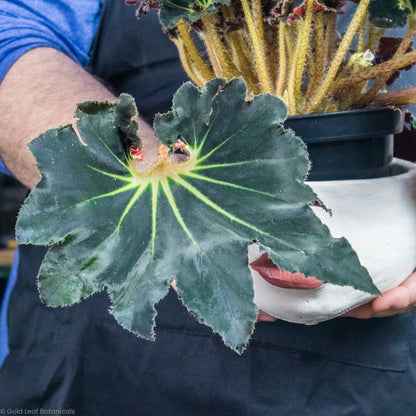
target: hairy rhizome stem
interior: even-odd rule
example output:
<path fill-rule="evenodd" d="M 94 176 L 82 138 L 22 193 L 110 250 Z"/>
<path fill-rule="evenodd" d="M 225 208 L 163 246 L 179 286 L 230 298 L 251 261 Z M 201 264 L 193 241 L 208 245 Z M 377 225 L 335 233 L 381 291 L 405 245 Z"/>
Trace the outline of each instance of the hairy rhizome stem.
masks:
<path fill-rule="evenodd" d="M 394 105 L 398 103 L 398 102 L 404 105 L 416 105 L 416 87 L 409 87 L 411 88 L 406 88 L 395 91 L 393 91 L 386 93 L 378 94 L 373 101 L 375 103 L 381 103 L 387 105 Z"/>
<path fill-rule="evenodd" d="M 361 53 L 365 51 L 365 43 L 366 33 L 368 18 L 368 11 L 367 11 L 363 20 L 362 20 L 358 30 L 358 38 L 357 49 L 357 53 Z"/>
<path fill-rule="evenodd" d="M 180 19 L 177 26 L 179 35 L 183 42 L 187 57 L 187 61 L 191 67 L 195 66 L 198 70 L 205 83 L 214 78 L 215 77 L 213 73 L 201 56 L 195 45 L 190 33 L 190 28 L 186 22 L 182 19 Z"/>
<path fill-rule="evenodd" d="M 325 29 L 323 13 L 319 12 L 315 14 L 314 21 L 314 62 L 313 69 L 310 73 L 309 82 L 307 92 L 307 99 L 309 99 L 315 91 L 319 82 L 322 78 L 325 70 L 326 60 L 327 48 L 325 48 Z"/>
<path fill-rule="evenodd" d="M 280 21 L 279 26 L 279 60 L 278 79 L 276 84 L 276 88 L 275 93 L 278 96 L 282 96 L 284 91 L 285 83 L 286 85 L 287 69 L 287 56 L 285 44 L 286 44 L 285 34 L 286 30 L 286 25 Z"/>
<path fill-rule="evenodd" d="M 329 91 L 338 71 L 356 33 L 360 26 L 362 21 L 366 17 L 366 12 L 370 2 L 370 0 L 361 0 L 358 6 L 347 30 L 332 61 L 329 69 L 321 86 L 318 90 L 315 95 L 307 105 L 306 112 L 310 113 L 316 108 Z"/>
<path fill-rule="evenodd" d="M 398 59 L 404 55 L 411 44 L 413 40 L 414 36 L 416 32 L 416 20 L 412 15 L 409 20 L 409 26 L 405 36 L 402 41 L 399 47 L 392 58 L 393 60 Z M 380 77 L 374 84 L 366 94 L 356 103 L 359 105 L 364 105 L 369 103 L 373 101 L 376 96 L 383 87 L 391 77 L 392 73 L 388 73 Z"/>
<path fill-rule="evenodd" d="M 366 45 L 365 49 L 374 50 L 376 46 L 380 40 L 385 34 L 386 32 L 386 28 L 381 28 L 377 29 L 376 26 L 370 23 L 370 27 L 369 32 L 367 45 Z"/>
<path fill-rule="evenodd" d="M 262 37 L 258 31 L 258 23 L 254 22 L 253 18 L 248 1 L 249 0 L 241 0 L 241 2 L 252 42 L 256 60 L 256 65 L 262 92 L 264 93 L 271 92 L 271 88 L 269 78 L 266 61 L 265 54 L 264 37 L 264 33 Z M 255 0 L 260 2 L 262 0 Z M 261 2 L 260 4 L 260 10 L 261 8 Z"/>
<path fill-rule="evenodd" d="M 182 65 L 185 71 L 191 80 L 193 82 L 200 87 L 204 86 L 205 80 L 198 76 L 194 68 L 191 63 L 183 41 L 181 38 L 177 38 L 171 37 L 171 40 L 175 45 L 178 51 L 179 57 Z"/>
<path fill-rule="evenodd" d="M 363 81 L 366 81 L 391 72 L 405 67 L 410 65 L 416 62 L 416 49 L 415 51 L 409 52 L 398 58 L 387 61 L 369 68 L 365 68 L 345 78 L 339 82 L 336 89 L 339 90 L 349 87 Z"/>
<path fill-rule="evenodd" d="M 254 94 L 260 93 L 260 90 L 258 86 L 258 80 L 254 72 L 256 68 L 253 68 L 253 62 L 248 45 L 243 37 L 242 29 L 232 30 L 229 33 L 225 33 L 224 35 L 226 43 L 231 51 L 231 56 L 234 64 L 238 72 L 233 76 L 242 76 L 246 83 L 250 91 Z M 221 9 L 224 18 L 232 22 L 236 21 L 234 10 L 232 7 L 223 5 Z"/>
<path fill-rule="evenodd" d="M 231 60 L 228 55 L 224 45 L 221 40 L 219 35 L 216 29 L 214 20 L 215 16 L 211 14 L 205 13 L 202 19 L 204 27 L 204 40 L 210 60 L 212 64 L 217 77 L 223 77 L 228 80 L 232 79 L 235 68 Z"/>
<path fill-rule="evenodd" d="M 303 23 L 299 22 L 297 23 L 301 25 L 299 29 L 296 49 L 294 61 L 292 64 L 288 86 L 288 95 L 289 99 L 288 108 L 288 113 L 292 115 L 297 113 L 297 105 L 299 104 L 300 98 L 302 79 L 306 58 L 307 51 L 312 23 L 313 10 L 314 0 L 307 0 L 307 4 L 305 16 Z"/>
<path fill-rule="evenodd" d="M 326 64 L 330 62 L 334 56 L 338 41 L 337 36 L 337 32 L 336 28 L 337 18 L 336 12 L 326 14 L 326 23 L 324 51 L 326 52 Z"/>

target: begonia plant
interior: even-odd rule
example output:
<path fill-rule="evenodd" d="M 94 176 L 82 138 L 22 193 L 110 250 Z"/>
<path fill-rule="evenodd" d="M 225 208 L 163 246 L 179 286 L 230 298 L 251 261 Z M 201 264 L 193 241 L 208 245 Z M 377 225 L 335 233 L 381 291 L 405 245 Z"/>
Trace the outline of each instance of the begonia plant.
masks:
<path fill-rule="evenodd" d="M 390 104 L 415 103 L 414 88 L 388 93 L 381 90 L 397 76 L 396 72 L 416 62 L 416 53 L 410 49 L 416 26 L 415 1 L 357 0 L 352 18 L 342 37 L 337 30 L 337 21 L 345 2 L 337 0 L 205 0 L 147 0 L 140 3 L 139 14 L 153 7 L 160 8 L 160 22 L 178 48 L 183 65 L 194 83 L 186 83 L 175 94 L 171 112 L 155 116 L 154 131 L 161 143 L 157 161 L 145 171 L 136 168 L 147 155 L 142 153 L 134 101 L 125 93 L 113 102 L 88 102 L 79 105 L 76 113 L 79 138 L 71 125 L 47 131 L 29 145 L 43 178 L 24 203 L 17 224 L 17 238 L 22 244 L 50 245 L 39 273 L 39 289 L 42 300 L 50 306 L 68 306 L 105 289 L 113 302 L 110 312 L 124 328 L 146 338 L 153 338 L 157 304 L 167 293 L 171 284 L 175 281 L 178 296 L 195 317 L 221 335 L 226 345 L 239 352 L 244 350 L 254 329 L 257 313 L 247 255 L 247 246 L 255 241 L 274 264 L 283 270 L 300 274 L 306 285 L 328 283 L 347 286 L 376 295 L 379 291 L 346 238 L 334 238 L 313 212 L 311 205 L 323 205 L 305 181 L 310 167 L 306 146 L 296 134 L 282 125 L 288 114 L 335 111 L 382 102 Z M 409 30 L 403 39 L 384 37 L 385 28 L 407 25 Z"/>
<path fill-rule="evenodd" d="M 383 91 L 384 86 L 393 82 L 397 76 L 397 72 L 416 63 L 416 51 L 411 50 L 416 28 L 416 3 L 412 0 L 237 0 L 141 0 L 128 3 L 140 3 L 138 14 L 146 13 L 149 8 L 160 8 L 160 20 L 163 27 L 177 47 L 183 66 L 193 82 L 202 87 L 208 81 L 216 77 L 223 77 L 228 80 L 242 76 L 248 85 L 250 94 L 269 93 L 282 97 L 288 106 L 289 115 L 304 114 L 314 112 L 332 112 L 376 104 L 414 104 L 416 100 L 416 87 L 388 93 Z M 345 5 L 355 3 L 347 28 L 340 27 L 339 20 L 345 12 Z M 386 29 L 407 26 L 407 32 L 403 38 L 386 36 Z"/>

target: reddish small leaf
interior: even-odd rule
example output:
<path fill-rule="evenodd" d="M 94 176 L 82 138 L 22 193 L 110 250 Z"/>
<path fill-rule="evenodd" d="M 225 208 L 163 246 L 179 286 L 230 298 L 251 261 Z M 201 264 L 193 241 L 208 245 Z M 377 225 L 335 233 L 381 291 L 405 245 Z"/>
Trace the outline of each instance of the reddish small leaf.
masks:
<path fill-rule="evenodd" d="M 133 159 L 142 161 L 144 158 L 144 156 L 142 152 L 139 148 L 138 146 L 130 146 L 130 155 Z"/>
<path fill-rule="evenodd" d="M 260 274 L 260 276 L 272 285 L 282 288 L 308 290 L 317 288 L 323 285 L 323 283 L 314 277 L 306 277 L 301 273 L 291 273 L 281 269 L 276 266 L 269 257 L 267 253 L 265 253 L 256 260 L 250 264 L 251 268 Z"/>

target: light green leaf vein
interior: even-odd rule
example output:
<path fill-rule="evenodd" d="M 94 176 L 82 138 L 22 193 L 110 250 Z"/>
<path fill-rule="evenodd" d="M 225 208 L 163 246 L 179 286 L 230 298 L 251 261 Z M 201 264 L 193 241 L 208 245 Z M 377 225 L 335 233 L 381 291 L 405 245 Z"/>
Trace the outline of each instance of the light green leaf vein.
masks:
<path fill-rule="evenodd" d="M 190 13 L 194 12 L 193 11 L 192 9 L 181 6 L 174 3 L 170 1 L 166 0 L 164 0 L 164 4 L 165 3 L 173 7 L 181 9 L 186 11 Z"/>
<path fill-rule="evenodd" d="M 196 142 L 197 144 L 196 136 L 195 139 L 195 148 L 197 148 L 197 157 L 199 158 L 199 156 L 205 143 L 208 136 L 215 122 L 217 117 L 218 117 L 218 113 L 213 117 L 215 118 L 211 121 L 209 126 L 201 141 L 200 145 L 197 147 Z M 194 135 L 195 133 L 195 127 L 194 129 Z"/>
<path fill-rule="evenodd" d="M 156 183 L 152 183 L 152 238 L 151 242 L 152 252 L 152 260 L 154 255 L 155 247 L 156 234 L 157 216 L 158 197 L 159 191 L 159 186 L 160 182 L 158 180 Z"/>
<path fill-rule="evenodd" d="M 290 244 L 285 241 L 278 238 L 260 229 L 255 226 L 244 221 L 225 210 L 204 195 L 196 188 L 178 176 L 176 178 L 172 178 L 175 182 L 182 186 L 186 189 L 192 194 L 217 212 L 223 215 L 227 218 L 240 224 L 260 234 L 268 237 L 277 241 L 281 244 L 287 247 L 292 250 L 299 251 L 298 248 Z"/>
<path fill-rule="evenodd" d="M 113 157 L 124 167 L 128 170 L 128 166 L 121 160 L 117 157 L 117 156 L 107 144 L 97 133 L 97 137 L 98 139 L 104 146 Z"/>
<path fill-rule="evenodd" d="M 240 166 L 249 164 L 258 163 L 258 160 L 254 159 L 252 160 L 245 161 L 219 164 L 205 165 L 192 167 L 191 171 L 199 171 L 208 169 L 223 168 L 229 167 Z"/>
<path fill-rule="evenodd" d="M 126 182 L 131 182 L 133 176 L 127 176 L 112 174 L 112 173 L 101 170 L 90 165 L 87 165 L 87 167 L 105 176 L 111 177 L 111 178 L 119 180 Z"/>
<path fill-rule="evenodd" d="M 192 120 L 193 136 L 194 140 L 193 147 L 191 148 L 196 149 L 198 148 L 198 139 L 196 133 L 195 125 L 194 120 Z M 199 157 L 199 152 L 198 155 Z"/>
<path fill-rule="evenodd" d="M 205 155 L 202 157 L 197 159 L 197 164 L 201 163 L 208 158 L 222 147 L 229 141 L 239 134 L 243 129 L 244 131 L 245 126 L 241 128 L 236 132 L 227 138 L 225 139 L 218 145 Z M 200 146 L 201 149 L 206 138 L 205 136 Z M 207 137 L 208 133 L 208 131 L 206 135 Z M 211 124 L 210 129 L 212 126 Z"/>
<path fill-rule="evenodd" d="M 115 190 L 104 194 L 98 195 L 89 199 L 84 201 L 84 203 L 88 203 L 88 202 L 107 197 L 109 197 L 117 195 L 121 193 L 123 193 L 133 189 L 137 188 L 137 184 L 136 184 L 131 183 L 127 185 L 119 188 Z"/>
<path fill-rule="evenodd" d="M 218 180 L 201 175 L 200 175 L 193 173 L 186 173 L 179 176 L 185 176 L 212 183 L 216 184 L 230 187 L 238 189 L 245 191 L 256 193 L 274 198 L 276 198 L 276 196 L 272 194 L 255 189 L 246 187 L 232 183 Z"/>
<path fill-rule="evenodd" d="M 143 193 L 147 188 L 148 184 L 145 186 L 139 186 L 137 190 L 127 205 L 121 216 L 117 226 L 119 229 L 123 221 L 126 216 Z"/>
<path fill-rule="evenodd" d="M 167 178 L 163 178 L 162 183 L 161 181 L 162 188 L 166 196 L 174 214 L 178 222 L 181 226 L 194 245 L 199 248 L 199 247 L 196 241 L 190 231 L 186 225 L 180 212 L 176 204 L 175 200 L 168 183 L 166 179 Z"/>

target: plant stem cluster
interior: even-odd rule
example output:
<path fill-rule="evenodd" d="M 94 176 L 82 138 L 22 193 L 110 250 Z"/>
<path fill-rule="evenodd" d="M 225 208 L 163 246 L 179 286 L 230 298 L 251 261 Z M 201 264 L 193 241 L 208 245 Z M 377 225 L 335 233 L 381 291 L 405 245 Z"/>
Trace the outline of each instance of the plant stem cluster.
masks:
<path fill-rule="evenodd" d="M 178 49 L 183 66 L 191 79 L 200 87 L 215 77 L 223 77 L 229 80 L 236 77 L 243 77 L 249 89 L 249 94 L 270 93 L 281 97 L 287 104 L 290 115 L 318 112 L 330 112 L 365 106 L 376 103 L 416 103 L 415 88 L 396 91 L 392 95 L 381 91 L 394 72 L 416 63 L 416 52 L 410 49 L 416 29 L 416 20 L 413 13 L 409 13 L 407 33 L 400 41 L 391 59 L 376 63 L 374 58 L 379 52 L 380 41 L 385 34 L 385 28 L 375 26 L 370 20 L 369 7 L 371 0 L 361 0 L 356 2 L 354 11 L 345 32 L 341 35 L 338 27 L 339 17 L 344 11 L 344 2 L 336 0 L 281 0 L 276 2 L 269 0 L 233 0 L 228 4 L 216 4 L 215 12 L 206 13 L 197 21 L 181 18 L 168 32 Z"/>

